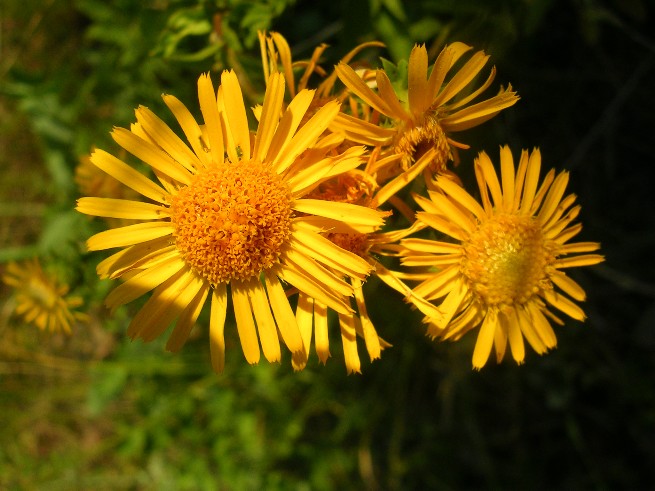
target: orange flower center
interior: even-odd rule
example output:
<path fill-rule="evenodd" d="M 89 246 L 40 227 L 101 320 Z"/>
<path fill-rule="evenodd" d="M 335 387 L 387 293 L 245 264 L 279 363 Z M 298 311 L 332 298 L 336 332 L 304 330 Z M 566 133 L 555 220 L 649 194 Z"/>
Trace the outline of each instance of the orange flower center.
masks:
<path fill-rule="evenodd" d="M 556 259 L 543 236 L 541 227 L 533 217 L 499 214 L 481 224 L 476 231 L 472 233 L 464 247 L 464 256 L 461 266 L 463 274 L 467 277 L 472 290 L 476 292 L 487 305 L 508 305 L 526 302 L 541 289 L 550 286 L 546 268 Z"/>
<path fill-rule="evenodd" d="M 249 161 L 209 168 L 196 175 L 190 185 L 180 190 L 171 203 L 171 220 L 173 224 L 176 246 L 189 266 L 213 285 L 235 279 L 243 280 L 257 276 L 277 263 L 289 236 L 292 216 L 290 190 L 278 175 L 259 162 Z"/>
<path fill-rule="evenodd" d="M 343 233 L 329 233 L 325 236 L 336 245 L 365 259 L 367 259 L 370 246 L 368 238 L 368 234 L 358 233 L 351 234 Z"/>
<path fill-rule="evenodd" d="M 401 164 L 403 170 L 408 170 L 429 148 L 436 147 L 439 149 L 437 156 L 429 165 L 431 170 L 436 173 L 440 173 L 444 170 L 450 154 L 450 147 L 443 131 L 436 118 L 429 117 L 420 125 L 406 127 L 400 133 L 394 147 L 394 153 L 398 153 L 402 155 Z"/>

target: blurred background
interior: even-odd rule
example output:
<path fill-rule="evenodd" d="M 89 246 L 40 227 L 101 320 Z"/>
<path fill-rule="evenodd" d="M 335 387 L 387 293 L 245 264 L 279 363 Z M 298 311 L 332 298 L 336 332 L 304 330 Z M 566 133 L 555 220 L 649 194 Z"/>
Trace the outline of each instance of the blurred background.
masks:
<path fill-rule="evenodd" d="M 342 0 L 2 0 L 0 14 L 0 276 L 11 262 L 37 257 L 45 269 L 70 286 L 70 294 L 82 297 L 89 320 L 74 326 L 72 335 L 44 333 L 15 314 L 15 291 L 0 282 L 0 489 L 80 489 L 285 489 L 310 490 L 349 489 L 652 489 L 655 454 L 655 225 L 653 206 L 655 48 L 653 6 L 648 0 L 364 0 L 353 2 Z M 131 342 L 124 333 L 135 304 L 111 314 L 101 304 L 111 285 L 96 278 L 95 266 L 106 254 L 86 254 L 84 240 L 107 225 L 72 211 L 77 197 L 76 168 L 94 146 L 116 152 L 108 133 L 113 126 L 129 126 L 140 103 L 167 118 L 160 94 L 170 92 L 197 111 L 196 79 L 200 73 L 234 67 L 252 104 L 259 101 L 263 87 L 257 29 L 278 30 L 288 39 L 296 59 L 308 58 L 316 44 L 329 43 L 322 65 L 328 69 L 357 43 L 377 39 L 386 43 L 387 50 L 367 50 L 359 58 L 378 65 L 380 56 L 396 62 L 407 57 L 414 42 L 426 43 L 433 57 L 446 42 L 461 41 L 487 51 L 498 70 L 495 85 L 511 83 L 522 97 L 518 104 L 465 135 L 472 148 L 459 154 L 465 166 L 483 149 L 496 158 L 499 144 L 509 143 L 514 151 L 539 146 L 546 167 L 571 170 L 570 188 L 582 206 L 583 240 L 600 241 L 607 262 L 572 274 L 587 290 L 587 321 L 556 328 L 558 348 L 542 358 L 530 351 L 523 367 L 509 359 L 476 372 L 471 369 L 472 335 L 455 344 L 438 344 L 426 338 L 418 316 L 382 285 L 367 281 L 370 313 L 381 335 L 393 343 L 374 364 L 363 358 L 363 374 L 346 376 L 337 336 L 331 345 L 332 357 L 324 367 L 313 357 L 304 372 L 293 373 L 287 356 L 280 365 L 247 366 L 232 327 L 225 373 L 217 377 L 210 368 L 205 316 L 180 354 L 164 352 L 164 339 L 151 343 Z"/>

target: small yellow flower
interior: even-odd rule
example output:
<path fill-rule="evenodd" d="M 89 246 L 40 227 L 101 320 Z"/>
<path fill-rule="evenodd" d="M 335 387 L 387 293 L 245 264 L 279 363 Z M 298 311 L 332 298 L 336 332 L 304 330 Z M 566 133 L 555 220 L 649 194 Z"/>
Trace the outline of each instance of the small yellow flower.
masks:
<path fill-rule="evenodd" d="M 520 364 L 525 360 L 524 337 L 537 353 L 542 354 L 556 346 L 557 341 L 550 322 L 563 323 L 552 311 L 552 307 L 579 321 L 586 319 L 583 310 L 573 301 L 585 301 L 585 291 L 563 271 L 567 268 L 597 264 L 604 260 L 603 256 L 590 253 L 600 249 L 596 242 L 568 242 L 582 230 L 581 224 L 572 224 L 579 214 L 580 205 L 574 206 L 576 195 L 564 195 L 568 180 L 568 173 L 550 171 L 539 187 L 541 156 L 538 150 L 522 152 L 517 172 L 509 148 L 505 146 L 500 151 L 501 178 L 500 183 L 490 159 L 483 151 L 475 161 L 475 170 L 481 195 L 482 205 L 456 183 L 443 176 L 437 179 L 438 191 L 430 191 L 430 198 L 416 197 L 418 203 L 424 211 L 416 213 L 418 221 L 454 239 L 450 242 L 413 238 L 402 240 L 401 244 L 410 252 L 401 262 L 406 266 L 437 269 L 416 277 L 424 280 L 413 290 L 417 295 L 431 301 L 438 300 L 441 314 L 425 320 L 429 323 L 428 334 L 434 338 L 456 340 L 469 331 L 480 326 L 473 356 L 473 367 L 479 369 L 485 364 L 494 345 L 498 362 L 502 360 L 508 342 L 514 359 Z"/>
<path fill-rule="evenodd" d="M 444 47 L 429 72 L 427 51 L 424 45 L 416 45 L 409 56 L 407 94 L 398 94 L 384 70 L 377 70 L 375 82 L 376 90 L 360 77 L 358 73 L 345 63 L 340 63 L 336 68 L 336 73 L 343 83 L 366 104 L 388 119 L 379 125 L 345 114 L 340 114 L 332 127 L 343 132 L 354 141 L 374 146 L 388 147 L 390 152 L 401 155 L 400 168 L 388 171 L 391 178 L 413 165 L 430 147 L 439 149 L 429 168 L 434 172 L 441 173 L 452 156 L 452 148 L 468 148 L 468 146 L 452 139 L 452 134 L 474 127 L 490 119 L 502 110 L 517 103 L 518 97 L 510 86 L 491 98 L 475 103 L 471 103 L 490 86 L 495 76 L 494 67 L 485 82 L 473 90 L 469 88 L 490 57 L 481 51 L 475 52 L 461 68 L 454 70 L 456 64 L 472 47 L 458 42 Z"/>
<path fill-rule="evenodd" d="M 261 347 L 268 362 L 279 361 L 281 355 L 278 334 L 296 359 L 307 352 L 285 290 L 287 283 L 339 312 L 349 312 L 353 287 L 331 271 L 348 278 L 363 279 L 371 270 L 369 263 L 329 242 L 315 230 L 337 222 L 362 232 L 374 231 L 383 224 L 383 214 L 365 207 L 305 198 L 308 193 L 323 180 L 358 166 L 362 159 L 361 147 L 334 155 L 334 137 L 323 133 L 339 111 L 339 103 L 327 103 L 305 124 L 300 124 L 314 97 L 313 91 L 301 90 L 283 111 L 285 80 L 279 72 L 270 75 L 256 133 L 250 134 L 241 88 L 234 71 L 224 71 L 217 93 L 208 75 L 201 76 L 197 84 L 204 126 L 199 125 L 185 106 L 173 96 L 165 95 L 163 99 L 179 122 L 188 144 L 144 106 L 136 110 L 137 122 L 130 130 L 118 128 L 112 134 L 117 143 L 151 167 L 160 183 L 151 180 L 107 152 L 98 149 L 90 158 L 95 165 L 144 196 L 149 202 L 94 198 L 81 198 L 77 210 L 92 215 L 131 219 L 139 223 L 99 233 L 88 240 L 89 250 L 122 249 L 98 265 L 99 276 L 113 278 L 123 277 L 127 280 L 111 292 L 105 302 L 112 308 L 129 302 L 154 289 L 152 295 L 128 326 L 128 336 L 149 341 L 162 334 L 170 324 L 176 322 L 166 348 L 175 352 L 183 346 L 207 297 L 211 294 L 210 341 L 213 369 L 223 371 L 225 356 L 224 326 L 229 296 L 232 300 L 242 349 L 248 363 L 258 363 Z"/>
<path fill-rule="evenodd" d="M 67 285 L 59 283 L 56 278 L 45 273 L 38 259 L 34 259 L 21 264 L 9 263 L 3 278 L 4 283 L 14 288 L 15 292 L 15 313 L 21 316 L 25 322 L 36 325 L 40 330 L 47 330 L 51 332 L 64 332 L 71 335 L 71 327 L 78 321 L 87 321 L 88 315 L 72 310 L 83 305 L 83 301 L 80 297 L 67 295 L 69 290 Z"/>
<path fill-rule="evenodd" d="M 323 182 L 311 193 L 310 197 L 336 202 L 361 205 L 376 209 L 394 196 L 396 192 L 411 181 L 433 159 L 435 150 L 429 150 L 415 166 L 380 188 L 368 169 L 377 166 L 377 152 L 372 153 L 365 169 L 357 169 L 346 172 Z M 393 272 L 384 267 L 376 258 L 376 254 L 387 254 L 390 249 L 396 256 L 400 248 L 396 244 L 398 240 L 412 233 L 421 225 L 398 231 L 363 233 L 336 223 L 322 234 L 329 241 L 367 261 L 372 266 L 372 273 L 389 286 L 404 295 L 412 297 L 412 303 L 427 315 L 434 315 L 436 309 L 428 302 L 415 296 L 407 285 Z M 339 312 L 338 317 L 347 373 L 361 373 L 361 365 L 357 345 L 357 336 L 363 338 L 371 362 L 380 358 L 382 349 L 392 346 L 380 337 L 368 313 L 363 287 L 365 281 L 350 278 L 349 281 L 353 287 L 356 307 L 353 312 Z M 301 330 L 305 346 L 310 347 L 312 336 L 312 316 L 315 349 L 320 361 L 325 364 L 330 355 L 328 329 L 328 308 L 318 300 L 300 293 L 296 313 L 300 325 L 305 327 Z M 299 370 L 305 366 L 305 358 L 294 359 L 294 367 Z"/>

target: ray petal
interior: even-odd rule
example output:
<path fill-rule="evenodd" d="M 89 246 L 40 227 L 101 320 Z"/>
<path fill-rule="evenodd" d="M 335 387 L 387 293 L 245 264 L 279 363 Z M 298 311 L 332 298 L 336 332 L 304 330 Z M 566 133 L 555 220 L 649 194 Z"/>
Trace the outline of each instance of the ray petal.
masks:
<path fill-rule="evenodd" d="M 230 285 L 231 287 L 232 299 L 239 337 L 244 355 L 248 363 L 255 364 L 259 362 L 260 356 L 260 347 L 251 305 L 251 292 L 248 287 L 247 283 L 239 281 L 231 281 Z"/>
<path fill-rule="evenodd" d="M 212 293 L 209 334 L 211 359 L 213 370 L 217 373 L 222 373 L 225 365 L 225 346 L 224 331 L 227 307 L 227 292 L 225 283 L 221 283 L 213 288 Z"/>
<path fill-rule="evenodd" d="M 108 230 L 99 233 L 91 237 L 87 241 L 87 246 L 90 251 L 103 250 L 112 248 L 130 246 L 139 243 L 155 239 L 172 234 L 174 229 L 170 222 L 165 222 L 157 221 L 155 222 L 144 222 Z"/>
<path fill-rule="evenodd" d="M 279 362 L 281 358 L 281 353 L 279 340 L 276 325 L 265 289 L 258 278 L 254 278 L 244 283 L 247 287 L 251 305 L 255 318 L 263 353 L 268 362 Z"/>
<path fill-rule="evenodd" d="M 79 212 L 94 216 L 144 220 L 156 220 L 169 216 L 169 211 L 167 207 L 156 204 L 128 200 L 109 198 L 88 197 L 78 198 L 76 209 Z"/>
<path fill-rule="evenodd" d="M 95 149 L 90 157 L 90 161 L 96 166 L 123 184 L 144 196 L 153 200 L 159 203 L 168 203 L 170 195 L 166 190 L 155 183 L 142 174 L 112 155 L 100 149 Z"/>
<path fill-rule="evenodd" d="M 225 116 L 229 122 L 229 127 L 233 136 L 234 145 L 240 149 L 240 155 L 242 159 L 246 160 L 250 159 L 250 133 L 248 125 L 247 116 L 241 89 L 237 76 L 233 70 L 224 70 L 221 76 L 221 86 L 224 94 L 223 101 L 225 108 Z"/>
<path fill-rule="evenodd" d="M 472 361 L 474 369 L 480 370 L 486 363 L 489 357 L 494 340 L 496 329 L 500 328 L 497 311 L 494 309 L 489 309 L 484 320 L 481 325 L 475 345 Z"/>
<path fill-rule="evenodd" d="M 281 336 L 286 346 L 293 354 L 302 353 L 304 350 L 304 346 L 308 346 L 303 343 L 304 338 L 301 334 L 292 309 L 282 286 L 276 275 L 268 271 L 264 273 L 264 279 L 271 308 Z"/>
<path fill-rule="evenodd" d="M 284 96 L 285 88 L 284 80 L 280 73 L 274 73 L 268 80 L 262 108 L 262 113 L 259 119 L 259 124 L 254 143 L 253 158 L 260 162 L 264 162 L 265 160 L 277 129 Z M 282 126 L 279 131 L 284 131 Z"/>

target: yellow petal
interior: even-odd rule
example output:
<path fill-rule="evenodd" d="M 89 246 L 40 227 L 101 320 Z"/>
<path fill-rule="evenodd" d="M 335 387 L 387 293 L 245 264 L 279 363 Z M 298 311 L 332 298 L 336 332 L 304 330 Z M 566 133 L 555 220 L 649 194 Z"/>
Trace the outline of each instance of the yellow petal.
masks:
<path fill-rule="evenodd" d="M 278 82 L 277 88 L 276 92 L 271 92 L 271 108 L 276 108 L 278 112 L 272 111 L 267 118 L 269 121 L 264 128 L 260 122 L 260 128 L 257 135 L 261 140 L 258 148 L 257 139 L 255 143 L 255 156 L 259 156 L 262 161 L 275 161 L 284 150 L 296 132 L 306 113 L 314 97 L 314 90 L 303 90 L 291 101 L 279 122 L 277 120 L 282 103 L 277 101 L 281 96 L 277 93 L 283 92 L 284 86 L 282 82 Z M 274 131 L 273 137 L 268 133 Z M 276 126 L 271 123 L 274 121 L 278 124 Z M 270 137 L 270 144 L 266 143 Z M 262 114 L 260 121 L 264 119 Z"/>
<path fill-rule="evenodd" d="M 576 282 L 564 273 L 556 270 L 550 274 L 550 278 L 553 282 L 557 286 L 574 299 L 581 302 L 586 299 L 586 294 L 583 288 Z"/>
<path fill-rule="evenodd" d="M 388 77 L 384 71 L 378 70 L 376 74 L 376 81 L 379 94 L 386 104 L 389 112 L 389 117 L 402 121 L 409 120 L 411 116 L 399 101 L 397 96 Z M 410 108 L 411 106 L 411 96 L 410 98 Z M 410 97 L 411 95 L 411 89 L 410 91 Z"/>
<path fill-rule="evenodd" d="M 220 283 L 213 288 L 212 295 L 209 335 L 211 360 L 213 369 L 216 373 L 222 373 L 225 365 L 225 349 L 224 330 L 227 306 L 227 293 L 225 283 Z"/>
<path fill-rule="evenodd" d="M 318 139 L 334 119 L 339 112 L 339 103 L 335 101 L 330 101 L 321 107 L 308 122 L 303 125 L 274 159 L 272 163 L 277 172 L 281 173 L 291 165 L 298 157 L 303 152 L 315 144 Z"/>
<path fill-rule="evenodd" d="M 410 54 L 408 68 L 408 91 L 409 107 L 415 118 L 421 115 L 431 106 L 432 99 L 428 93 L 428 82 L 427 78 L 428 64 L 428 57 L 425 45 L 415 45 Z"/>
<path fill-rule="evenodd" d="M 311 257 L 304 254 L 291 247 L 284 255 L 282 261 L 286 265 L 291 265 L 294 269 L 302 271 L 307 275 L 312 277 L 317 282 L 321 284 L 327 289 L 334 291 L 341 295 L 348 296 L 352 295 L 352 289 L 351 285 L 344 281 L 333 273 L 321 265 Z"/>
<path fill-rule="evenodd" d="M 384 128 L 379 126 L 343 113 L 339 113 L 332 122 L 329 127 L 331 131 L 343 133 L 347 138 L 356 143 L 374 146 L 383 146 L 391 144 L 393 139 L 396 134 L 396 130 L 392 128 Z"/>
<path fill-rule="evenodd" d="M 314 300 L 314 319 L 315 341 L 315 347 L 319 361 L 325 364 L 330 356 L 329 345 L 328 327 L 327 306 L 318 301 Z"/>
<path fill-rule="evenodd" d="M 495 331 L 500 328 L 498 321 L 498 315 L 496 309 L 489 309 L 480 329 L 476 342 L 472 359 L 473 367 L 478 370 L 482 368 L 486 364 L 494 341 Z"/>
<path fill-rule="evenodd" d="M 465 64 L 450 80 L 437 97 L 432 103 L 432 107 L 437 107 L 447 103 L 450 100 L 465 89 L 468 84 L 476 77 L 486 63 L 489 57 L 482 51 L 477 51 Z"/>
<path fill-rule="evenodd" d="M 283 36 L 276 32 L 272 32 L 270 35 L 277 49 L 284 72 L 285 76 L 286 82 L 289 87 L 291 97 L 295 97 L 295 81 L 293 71 L 292 58 L 290 49 L 288 44 Z"/>
<path fill-rule="evenodd" d="M 210 289 L 209 283 L 202 281 L 198 291 L 181 314 L 167 342 L 165 349 L 172 352 L 178 352 L 186 342 L 193 327 L 202 309 Z"/>
<path fill-rule="evenodd" d="M 346 368 L 348 374 L 355 373 L 361 373 L 361 363 L 358 354 L 356 340 L 356 329 L 355 324 L 356 320 L 353 315 L 339 315 L 339 322 Z"/>
<path fill-rule="evenodd" d="M 266 91 L 258 128 L 255 138 L 253 158 L 261 162 L 267 161 L 266 157 L 277 129 L 284 96 L 285 87 L 284 80 L 279 73 L 272 74 L 267 83 Z M 290 124 L 289 117 L 293 117 L 293 113 L 287 113 L 291 115 L 280 123 Z M 297 120 L 298 124 L 302 116 L 301 115 Z M 267 160 L 272 160 L 272 157 Z"/>
<path fill-rule="evenodd" d="M 447 46 L 440 52 L 434 64 L 428 82 L 427 91 L 432 104 L 436 99 L 436 95 L 441 88 L 446 77 L 451 68 L 463 54 L 472 49 L 470 46 L 460 42 L 456 42 Z"/>
<path fill-rule="evenodd" d="M 346 275 L 362 279 L 371 272 L 372 267 L 368 262 L 359 256 L 343 249 L 337 246 L 328 239 L 314 232 L 297 228 L 293 233 L 290 242 L 290 246 L 310 257 L 312 257 L 323 264 L 340 272 Z"/>
<path fill-rule="evenodd" d="M 515 309 L 515 313 L 517 316 L 517 321 L 522 332 L 525 338 L 533 349 L 540 355 L 547 352 L 548 348 L 544 342 L 540 333 L 543 330 L 538 327 L 537 321 L 533 320 L 534 317 L 533 312 L 538 311 L 538 307 L 528 304 L 528 308 L 524 308 L 520 306 Z"/>
<path fill-rule="evenodd" d="M 211 79 L 209 74 L 202 74 L 198 81 L 198 87 L 199 101 L 201 110 L 205 124 L 209 146 L 212 158 L 212 162 L 216 165 L 222 165 L 224 161 L 224 148 L 222 130 L 216 97 Z"/>
<path fill-rule="evenodd" d="M 565 244 L 559 248 L 559 253 L 562 254 L 583 253 L 596 251 L 600 248 L 600 244 L 596 242 L 576 242 L 578 243 Z"/>
<path fill-rule="evenodd" d="M 143 161 L 154 169 L 187 186 L 191 181 L 191 175 L 189 171 L 158 147 L 141 138 L 129 130 L 122 128 L 115 128 L 111 134 L 112 138 L 123 148 Z"/>
<path fill-rule="evenodd" d="M 292 354 L 296 354 L 305 352 L 305 346 L 295 317 L 283 288 L 279 280 L 275 274 L 267 270 L 264 274 L 264 279 L 271 308 L 281 336 L 285 344 Z"/>
<path fill-rule="evenodd" d="M 513 157 L 510 149 L 507 145 L 503 145 L 500 150 L 501 174 L 503 201 L 503 209 L 509 213 L 514 207 L 515 175 L 515 170 Z"/>
<path fill-rule="evenodd" d="M 146 269 L 156 265 L 165 260 L 168 256 L 176 250 L 175 245 L 169 245 L 170 241 L 168 237 L 164 237 L 125 248 L 101 261 L 96 268 L 97 273 L 101 279 L 115 279 L 134 269 Z"/>
<path fill-rule="evenodd" d="M 105 300 L 105 304 L 112 309 L 118 306 L 132 301 L 165 282 L 182 270 L 186 268 L 184 261 L 180 258 L 178 252 L 170 253 L 158 264 L 140 272 L 130 278 L 124 283 L 118 286 L 111 291 Z"/>
<path fill-rule="evenodd" d="M 250 160 L 250 134 L 245 106 L 241 89 L 237 76 L 233 70 L 226 71 L 221 74 L 221 84 L 224 95 L 223 102 L 225 105 L 225 113 L 233 139 L 234 145 L 240 149 L 240 155 L 243 160 Z M 235 157 L 230 160 L 236 161 Z M 232 150 L 228 148 L 228 153 Z"/>
<path fill-rule="evenodd" d="M 460 309 L 460 307 L 468 291 L 468 287 L 464 283 L 464 279 L 458 278 L 455 282 L 452 289 L 441 304 L 440 303 L 439 309 L 443 314 L 441 321 L 441 327 L 445 328 L 450 321 Z"/>
<path fill-rule="evenodd" d="M 276 326 L 266 292 L 258 277 L 244 282 L 243 282 L 249 293 L 252 311 L 254 313 L 260 340 L 265 358 L 270 362 L 279 362 L 281 358 L 281 353 L 279 340 Z"/>
<path fill-rule="evenodd" d="M 314 303 L 313 299 L 300 292 L 298 295 L 298 300 L 296 310 L 295 319 L 302 338 L 303 347 L 303 351 L 296 351 L 292 357 L 292 365 L 295 371 L 304 369 L 307 364 L 313 330 L 313 325 L 314 311 L 313 309 Z"/>
<path fill-rule="evenodd" d="M 502 316 L 506 318 L 503 322 L 507 328 L 508 338 L 513 359 L 520 364 L 524 363 L 525 355 L 525 348 L 523 338 L 518 319 L 514 311 L 507 316 Z"/>
<path fill-rule="evenodd" d="M 401 245 L 413 251 L 420 252 L 424 252 L 436 254 L 462 254 L 462 246 L 458 244 L 436 241 L 427 239 L 409 238 L 402 240 Z"/>
<path fill-rule="evenodd" d="M 259 362 L 260 356 L 260 350 L 259 343 L 250 302 L 251 293 L 246 284 L 239 281 L 232 281 L 230 285 L 231 286 L 232 298 L 239 337 L 244 355 L 248 363 L 255 364 Z"/>
<path fill-rule="evenodd" d="M 169 193 L 164 189 L 137 171 L 109 153 L 98 149 L 93 152 L 90 157 L 90 161 L 99 168 L 117 180 L 135 191 L 152 200 L 161 203 L 167 203 L 169 200 Z"/>
<path fill-rule="evenodd" d="M 444 195 L 437 193 L 431 193 L 431 200 L 438 210 L 440 218 L 445 218 L 455 224 L 459 228 L 465 231 L 466 234 L 471 234 L 476 230 L 477 224 L 474 218 L 467 210 L 463 210 Z M 416 199 L 417 203 L 423 199 L 417 196 Z"/>
<path fill-rule="evenodd" d="M 490 159 L 485 152 L 481 152 L 475 160 L 475 166 L 476 174 L 480 173 L 483 176 L 483 180 L 489 189 L 493 200 L 493 205 L 498 208 L 502 207 L 503 201 L 503 194 L 497 176 L 496 172 Z"/>
<path fill-rule="evenodd" d="M 351 91 L 357 95 L 367 104 L 379 112 L 387 116 L 392 116 L 392 111 L 384 100 L 373 91 L 350 66 L 344 63 L 339 63 L 335 68 L 335 72 L 341 80 Z"/>
<path fill-rule="evenodd" d="M 146 107 L 142 106 L 137 109 L 136 113 L 137 119 L 151 139 L 174 159 L 185 167 L 189 171 L 193 172 L 201 166 L 201 162 L 196 154 L 190 150 L 188 146 L 170 129 L 170 127 Z"/>
<path fill-rule="evenodd" d="M 191 113 L 184 104 L 175 97 L 171 95 L 163 95 L 163 99 L 165 103 L 171 111 L 177 120 L 188 141 L 200 162 L 206 167 L 209 162 L 208 149 L 203 145 L 202 136 L 202 130 Z"/>
<path fill-rule="evenodd" d="M 583 255 L 563 258 L 557 259 L 554 264 L 555 267 L 559 269 L 572 267 L 587 266 L 594 265 L 604 261 L 605 259 L 604 255 L 592 254 L 586 254 L 588 255 Z"/>
<path fill-rule="evenodd" d="M 129 219 L 150 220 L 160 219 L 169 216 L 169 212 L 168 208 L 163 206 L 154 204 L 128 200 L 108 198 L 85 197 L 78 199 L 76 210 L 82 213 L 95 216 Z"/>
<path fill-rule="evenodd" d="M 140 338 L 145 342 L 150 342 L 160 336 L 188 305 L 199 290 L 203 282 L 197 275 L 188 269 L 183 269 L 156 288 L 152 295 L 131 321 L 127 331 L 128 336 L 133 339 Z"/>
<path fill-rule="evenodd" d="M 544 290 L 542 293 L 543 298 L 551 305 L 564 313 L 577 320 L 582 321 L 586 319 L 584 312 L 580 307 L 564 296 L 552 290 Z"/>
<path fill-rule="evenodd" d="M 103 250 L 118 247 L 123 247 L 151 240 L 172 234 L 174 229 L 170 222 L 144 222 L 117 228 L 101 232 L 88 239 L 87 246 L 90 251 L 99 250 Z"/>
<path fill-rule="evenodd" d="M 465 190 L 459 185 L 450 179 L 442 177 L 437 177 L 437 186 L 463 207 L 470 211 L 477 219 L 481 220 L 485 215 L 483 207 Z"/>
<path fill-rule="evenodd" d="M 542 224 L 547 223 L 557 208 L 568 184 L 569 176 L 568 172 L 563 171 L 556 178 L 545 199 L 540 211 L 539 212 L 538 217 Z"/>
<path fill-rule="evenodd" d="M 361 285 L 354 288 L 355 298 L 359 313 L 359 317 L 367 350 L 371 361 L 380 358 L 381 349 L 379 337 L 369 316 L 367 311 L 364 296 Z"/>
<path fill-rule="evenodd" d="M 347 313 L 353 310 L 347 302 L 346 298 L 326 288 L 324 284 L 318 282 L 312 277 L 303 271 L 298 269 L 292 262 L 283 266 L 278 273 L 279 277 L 299 290 L 319 301 L 327 305 L 334 310 L 338 312 Z"/>
<path fill-rule="evenodd" d="M 397 176 L 379 189 L 371 203 L 371 207 L 377 207 L 384 203 L 390 198 L 398 193 L 404 187 L 415 180 L 418 175 L 433 161 L 440 151 L 437 146 L 428 150 L 419 160 L 406 171 Z"/>
<path fill-rule="evenodd" d="M 499 319 L 500 323 L 499 328 L 495 330 L 494 335 L 494 347 L 496 351 L 496 360 L 498 364 L 503 360 L 505 352 L 507 347 L 508 335 L 508 328 L 502 320 L 505 316 L 499 315 Z"/>
<path fill-rule="evenodd" d="M 507 90 L 491 98 L 466 107 L 450 114 L 439 121 L 439 123 L 445 132 L 460 132 L 477 126 L 487 121 L 503 110 L 514 105 L 519 99 L 515 92 Z"/>
<path fill-rule="evenodd" d="M 446 217 L 444 217 L 424 212 L 416 212 L 416 219 L 424 224 L 460 241 L 465 241 L 470 234 Z"/>
<path fill-rule="evenodd" d="M 363 232 L 361 233 L 373 232 L 384 224 L 384 213 L 377 210 L 348 203 L 334 202 L 316 199 L 297 199 L 292 204 L 292 208 L 297 212 L 320 216 L 345 222 L 356 230 Z"/>

